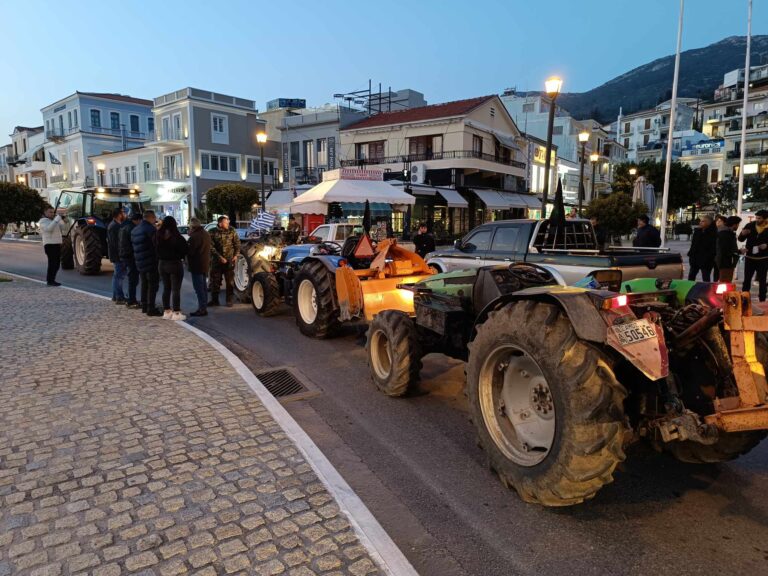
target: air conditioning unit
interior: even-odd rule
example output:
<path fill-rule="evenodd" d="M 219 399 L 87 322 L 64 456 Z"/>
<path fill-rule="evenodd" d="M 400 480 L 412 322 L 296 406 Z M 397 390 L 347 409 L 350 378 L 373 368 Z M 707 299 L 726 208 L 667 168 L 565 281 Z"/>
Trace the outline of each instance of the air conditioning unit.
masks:
<path fill-rule="evenodd" d="M 411 184 L 425 184 L 426 168 L 426 164 L 413 164 L 410 170 Z"/>

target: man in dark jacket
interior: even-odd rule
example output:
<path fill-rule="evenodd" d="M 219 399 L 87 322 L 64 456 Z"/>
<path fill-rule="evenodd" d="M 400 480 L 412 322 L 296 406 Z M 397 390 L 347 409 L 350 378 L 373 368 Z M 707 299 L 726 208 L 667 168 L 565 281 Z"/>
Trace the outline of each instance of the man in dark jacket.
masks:
<path fill-rule="evenodd" d="M 133 211 L 129 219 L 121 226 L 119 233 L 119 257 L 125 268 L 127 273 L 128 281 L 127 308 L 136 309 L 141 308 L 136 296 L 139 279 L 139 273 L 135 262 L 131 234 L 132 230 L 142 221 L 142 214 L 137 211 Z"/>
<path fill-rule="evenodd" d="M 768 210 L 758 210 L 755 214 L 755 220 L 745 225 L 738 237 L 739 241 L 746 241 L 744 279 L 742 291 L 750 292 L 753 276 L 757 276 L 759 287 L 758 297 L 760 302 L 764 302 L 766 298 L 767 287 L 766 282 L 768 271 Z"/>
<path fill-rule="evenodd" d="M 689 268 L 688 280 L 695 280 L 699 271 L 701 271 L 703 282 L 710 282 L 711 278 L 711 273 L 715 263 L 715 258 L 717 238 L 717 231 L 710 216 L 703 216 L 698 227 L 694 231 L 690 248 L 687 254 L 689 257 Z"/>
<path fill-rule="evenodd" d="M 211 239 L 209 234 L 202 226 L 200 221 L 195 217 L 190 220 L 187 261 L 198 303 L 198 307 L 196 311 L 192 312 L 190 316 L 207 316 L 207 299 L 206 276 L 210 268 L 211 256 Z"/>
<path fill-rule="evenodd" d="M 162 316 L 163 312 L 157 309 L 155 302 L 159 284 L 158 259 L 156 250 L 157 242 L 156 235 L 157 231 L 155 226 L 156 220 L 155 212 L 151 210 L 144 211 L 143 220 L 131 231 L 131 238 L 136 266 L 140 274 L 141 286 L 141 310 L 149 316 Z"/>
<path fill-rule="evenodd" d="M 211 243 L 211 266 L 210 270 L 211 286 L 211 300 L 207 306 L 218 306 L 222 275 L 226 284 L 226 307 L 232 307 L 234 294 L 234 266 L 240 250 L 240 241 L 236 231 L 229 226 L 230 222 L 228 216 L 220 216 L 217 221 L 219 226 L 210 233 Z"/>
<path fill-rule="evenodd" d="M 415 250 L 417 254 L 423 258 L 425 258 L 428 253 L 435 251 L 435 244 L 434 237 L 428 233 L 426 224 L 420 223 L 418 234 L 414 237 L 413 241 L 416 249 Z"/>
<path fill-rule="evenodd" d="M 715 262 L 719 272 L 719 281 L 726 282 L 732 282 L 734 271 L 738 262 L 739 253 L 736 234 L 741 218 L 737 216 L 731 216 L 725 219 L 725 225 L 719 228 L 717 233 L 716 254 Z"/>
<path fill-rule="evenodd" d="M 607 243 L 607 233 L 605 229 L 599 222 L 598 216 L 592 215 L 590 219 L 594 232 L 597 244 L 598 251 L 604 251 Z"/>
<path fill-rule="evenodd" d="M 661 247 L 661 240 L 659 232 L 655 227 L 649 224 L 650 220 L 647 215 L 644 214 L 637 218 L 637 230 L 636 237 L 633 242 L 633 247 Z"/>
<path fill-rule="evenodd" d="M 126 216 L 122 207 L 115 207 L 112 213 L 112 219 L 107 228 L 108 253 L 109 259 L 112 264 L 114 269 L 112 283 L 112 300 L 117 304 L 125 305 L 126 301 L 123 289 L 123 282 L 126 274 L 126 270 L 119 256 L 119 232 Z"/>

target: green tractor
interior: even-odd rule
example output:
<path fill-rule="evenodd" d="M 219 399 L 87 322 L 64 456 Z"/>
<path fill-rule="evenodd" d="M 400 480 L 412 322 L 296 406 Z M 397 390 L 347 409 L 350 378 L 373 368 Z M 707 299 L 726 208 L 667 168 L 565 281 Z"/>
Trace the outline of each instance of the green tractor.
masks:
<path fill-rule="evenodd" d="M 616 466 L 625 459 L 626 446 L 642 439 L 688 463 L 724 462 L 747 452 L 763 439 L 768 428 L 768 392 L 763 365 L 768 361 L 768 344 L 761 333 L 768 330 L 768 317 L 752 316 L 748 294 L 735 293 L 733 285 L 672 280 L 640 279 L 622 283 L 620 270 L 596 271 L 577 286 L 560 287 L 547 269 L 529 263 L 442 274 L 400 288 L 413 292 L 415 315 L 392 309 L 378 313 L 369 326 L 366 348 L 373 381 L 387 395 L 400 397 L 417 386 L 422 356 L 435 351 L 466 361 L 466 389 L 472 418 L 490 466 L 507 487 L 514 488 L 525 501 L 551 506 L 574 505 L 592 497 L 612 479 Z"/>

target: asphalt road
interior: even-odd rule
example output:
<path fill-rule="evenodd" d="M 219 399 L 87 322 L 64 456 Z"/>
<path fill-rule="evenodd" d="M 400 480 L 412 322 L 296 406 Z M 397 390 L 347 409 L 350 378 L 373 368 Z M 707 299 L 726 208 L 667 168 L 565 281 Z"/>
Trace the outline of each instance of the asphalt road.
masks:
<path fill-rule="evenodd" d="M 291 366 L 318 389 L 306 399 L 287 403 L 287 407 L 368 506 L 422 575 L 599 574 L 768 574 L 768 441 L 735 462 L 717 466 L 687 466 L 640 446 L 632 449 L 612 484 L 603 489 L 591 503 L 565 509 L 548 509 L 523 503 L 514 493 L 506 490 L 486 466 L 483 452 L 475 445 L 475 435 L 462 393 L 463 365 L 438 355 L 427 356 L 423 373 L 423 394 L 403 399 L 390 399 L 377 392 L 368 375 L 360 331 L 351 325 L 340 338 L 316 342 L 300 335 L 288 310 L 270 319 L 256 318 L 249 305 L 237 305 L 232 309 L 220 308 L 194 324 L 224 342 L 256 372 L 267 367 Z M 41 246 L 3 241 L 0 245 L 0 269 L 40 278 L 45 274 Z M 62 272 L 59 279 L 66 285 L 103 294 L 111 292 L 108 271 L 96 277 L 81 277 L 72 272 Z M 187 312 L 195 306 L 189 278 L 185 279 L 182 303 Z"/>

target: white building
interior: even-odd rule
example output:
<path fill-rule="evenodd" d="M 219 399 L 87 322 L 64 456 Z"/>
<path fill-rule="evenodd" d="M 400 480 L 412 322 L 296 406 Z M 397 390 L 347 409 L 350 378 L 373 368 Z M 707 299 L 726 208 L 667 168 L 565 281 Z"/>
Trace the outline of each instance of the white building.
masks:
<path fill-rule="evenodd" d="M 11 136 L 11 154 L 7 156 L 6 161 L 11 168 L 15 179 L 41 192 L 47 187 L 47 181 L 45 167 L 45 157 L 43 148 L 45 141 L 43 127 L 32 127 L 16 126 Z"/>
<path fill-rule="evenodd" d="M 682 163 L 698 171 L 702 182 L 711 185 L 713 185 L 722 180 L 725 174 L 726 164 L 725 141 L 722 139 L 707 140 L 694 143 L 690 143 L 682 148 L 679 160 Z"/>

